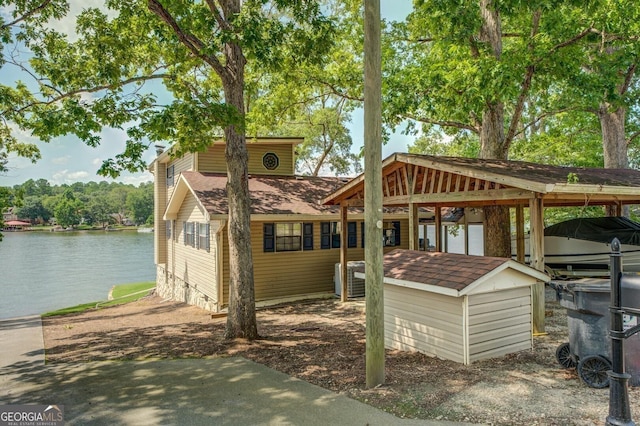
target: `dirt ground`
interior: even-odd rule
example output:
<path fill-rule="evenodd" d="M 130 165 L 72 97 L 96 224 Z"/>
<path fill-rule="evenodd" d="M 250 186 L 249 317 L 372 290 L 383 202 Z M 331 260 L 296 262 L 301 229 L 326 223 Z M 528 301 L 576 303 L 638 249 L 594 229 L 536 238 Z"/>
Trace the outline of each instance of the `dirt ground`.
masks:
<path fill-rule="evenodd" d="M 574 369 L 561 369 L 555 358 L 556 347 L 567 340 L 566 310 L 556 303 L 552 290 L 547 290 L 547 335 L 534 337 L 534 349 L 465 366 L 454 362 L 428 357 L 418 353 L 386 352 L 386 385 L 370 390 L 365 389 L 365 330 L 364 301 L 355 301 L 343 304 L 335 300 L 304 302 L 258 310 L 260 341 L 224 341 L 225 318 L 216 318 L 201 309 L 151 296 L 129 304 L 73 315 L 45 318 L 43 322 L 47 362 L 54 363 L 106 360 L 123 360 L 241 356 L 333 391 L 339 392 L 402 417 L 461 421 L 499 425 L 602 425 L 609 411 L 609 389 L 591 389 L 580 381 Z M 640 420 L 640 388 L 630 388 L 629 397 L 633 420 Z"/>

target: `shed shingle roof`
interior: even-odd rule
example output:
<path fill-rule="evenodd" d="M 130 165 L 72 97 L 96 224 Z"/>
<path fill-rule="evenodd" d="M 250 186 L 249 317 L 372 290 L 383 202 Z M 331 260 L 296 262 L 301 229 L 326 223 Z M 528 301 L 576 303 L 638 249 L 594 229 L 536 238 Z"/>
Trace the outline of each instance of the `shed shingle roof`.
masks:
<path fill-rule="evenodd" d="M 506 258 L 475 256 L 441 252 L 426 252 L 401 249 L 396 249 L 384 255 L 384 277 L 392 279 L 437 286 L 460 291 L 497 268 L 511 261 Z M 359 272 L 364 272 L 364 266 L 353 268 Z"/>

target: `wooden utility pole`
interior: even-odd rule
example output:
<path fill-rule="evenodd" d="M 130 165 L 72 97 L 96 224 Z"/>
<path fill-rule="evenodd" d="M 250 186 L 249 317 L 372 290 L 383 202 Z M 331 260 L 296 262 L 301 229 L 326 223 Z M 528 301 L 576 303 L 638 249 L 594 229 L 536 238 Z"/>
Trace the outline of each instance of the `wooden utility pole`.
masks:
<path fill-rule="evenodd" d="M 382 197 L 382 157 L 381 58 L 381 29 L 380 0 L 364 0 L 364 109 L 365 217 L 365 257 L 366 327 L 366 387 L 371 388 L 384 383 L 385 379 L 384 313 L 383 277 L 384 279 L 382 233 L 383 226 Z"/>

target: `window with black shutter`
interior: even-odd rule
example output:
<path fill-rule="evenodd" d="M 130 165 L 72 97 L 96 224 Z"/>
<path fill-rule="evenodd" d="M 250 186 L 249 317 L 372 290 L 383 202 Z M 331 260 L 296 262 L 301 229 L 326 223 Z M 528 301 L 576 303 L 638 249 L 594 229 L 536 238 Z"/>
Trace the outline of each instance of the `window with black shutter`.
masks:
<path fill-rule="evenodd" d="M 347 247 L 349 248 L 353 248 L 357 247 L 357 222 L 348 222 L 347 231 L 347 244 L 348 242 Z"/>
<path fill-rule="evenodd" d="M 331 248 L 331 222 L 322 222 L 320 223 L 321 229 L 321 249 L 327 249 Z"/>
<path fill-rule="evenodd" d="M 304 223 L 303 226 L 303 250 L 313 250 L 313 223 Z"/>
<path fill-rule="evenodd" d="M 275 252 L 275 227 L 273 223 L 265 223 L 263 226 L 263 248 L 264 252 Z"/>

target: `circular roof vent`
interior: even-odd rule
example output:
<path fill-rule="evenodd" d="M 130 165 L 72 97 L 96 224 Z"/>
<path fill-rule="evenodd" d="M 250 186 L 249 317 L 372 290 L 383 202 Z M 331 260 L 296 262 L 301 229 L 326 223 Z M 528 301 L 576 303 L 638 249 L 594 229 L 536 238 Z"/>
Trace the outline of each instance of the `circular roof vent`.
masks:
<path fill-rule="evenodd" d="M 269 152 L 269 153 L 264 154 L 262 161 L 264 167 L 268 170 L 274 170 L 278 168 L 279 166 L 279 157 L 274 153 Z"/>

